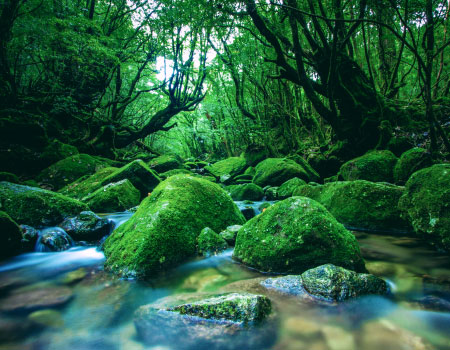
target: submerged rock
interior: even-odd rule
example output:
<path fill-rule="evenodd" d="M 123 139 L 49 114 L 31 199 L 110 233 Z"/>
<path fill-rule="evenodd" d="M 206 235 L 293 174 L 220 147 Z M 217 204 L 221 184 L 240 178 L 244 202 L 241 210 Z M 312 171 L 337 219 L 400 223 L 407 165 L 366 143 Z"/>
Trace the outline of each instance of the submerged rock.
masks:
<path fill-rule="evenodd" d="M 238 261 L 262 271 L 285 273 L 301 273 L 310 268 L 327 263 L 330 263 L 357 271 L 365 272 L 364 261 L 361 255 L 358 244 L 353 234 L 345 229 L 322 205 L 315 201 L 304 197 L 293 197 L 279 202 L 268 208 L 261 214 L 244 224 L 238 232 L 233 258 Z"/>
<path fill-rule="evenodd" d="M 432 159 L 431 154 L 424 149 L 416 147 L 409 150 L 402 154 L 400 158 L 396 164 L 394 168 L 394 178 L 395 182 L 402 185 L 406 183 L 406 182 L 413 173 L 421 169 L 431 166 L 433 162 Z"/>
<path fill-rule="evenodd" d="M 438 164 L 431 167 L 420 170 L 412 175 L 406 184 L 406 190 L 399 202 L 399 208 L 402 212 L 402 216 L 410 222 L 413 227 L 415 232 L 428 242 L 435 245 L 439 248 L 450 252 L 450 164 Z"/>
<path fill-rule="evenodd" d="M 64 326 L 64 321 L 60 312 L 55 310 L 48 309 L 41 310 L 35 311 L 28 316 L 28 320 L 37 325 L 43 327 L 60 328 Z"/>
<path fill-rule="evenodd" d="M 198 237 L 198 250 L 202 255 L 207 256 L 213 255 L 222 251 L 228 248 L 227 242 L 218 234 L 208 227 L 203 229 Z"/>
<path fill-rule="evenodd" d="M 309 197 L 324 205 L 337 220 L 348 227 L 359 229 L 375 231 L 409 231 L 410 229 L 408 222 L 400 217 L 401 213 L 397 206 L 400 198 L 404 192 L 405 188 L 383 183 L 376 183 L 363 180 L 356 180 L 354 181 L 341 181 L 328 183 L 324 185 L 313 186 L 309 185 L 300 186 L 294 191 L 294 195 Z"/>
<path fill-rule="evenodd" d="M 104 243 L 104 251 L 107 259 L 105 264 L 106 268 L 121 275 L 144 277 L 149 276 L 179 264 L 187 258 L 195 255 L 197 251 L 197 238 L 203 228 L 208 227 L 215 231 L 219 232 L 231 224 L 240 224 L 244 222 L 244 218 L 237 207 L 228 195 L 218 185 L 205 180 L 185 175 L 177 175 L 169 178 L 160 184 L 140 205 L 137 211 L 131 218 L 112 233 Z"/>
<path fill-rule="evenodd" d="M 282 158 L 268 158 L 257 165 L 255 169 L 255 175 L 253 179 L 254 183 L 262 187 L 269 185 L 272 186 L 279 186 L 288 180 L 296 177 L 309 182 L 309 176 L 306 170 L 300 165 L 293 160 Z"/>
<path fill-rule="evenodd" d="M 140 201 L 140 193 L 127 178 L 118 182 L 106 185 L 87 196 L 82 199 L 93 211 L 103 213 L 108 213 L 124 211 L 138 205 Z"/>
<path fill-rule="evenodd" d="M 235 245 L 237 233 L 242 226 L 243 225 L 231 225 L 233 226 L 228 226 L 225 230 L 219 233 L 219 234 L 230 246 L 234 246 Z"/>
<path fill-rule="evenodd" d="M 57 252 L 66 250 L 73 246 L 73 242 L 70 236 L 62 229 L 58 227 L 51 227 L 53 228 L 48 228 L 41 231 L 40 235 L 37 240 L 35 250 L 39 252 Z"/>
<path fill-rule="evenodd" d="M 246 183 L 248 184 L 232 185 L 225 188 L 230 194 L 233 200 L 239 201 L 246 200 L 257 201 L 261 200 L 264 196 L 263 189 L 259 186 L 252 183 Z"/>
<path fill-rule="evenodd" d="M 86 204 L 60 194 L 38 188 L 19 185 L 6 182 L 0 182 L 0 208 L 6 212 L 16 223 L 29 225 L 34 227 L 49 226 L 57 224 L 63 221 L 65 217 L 77 215 L 80 212 L 88 210 Z"/>
<path fill-rule="evenodd" d="M 19 252 L 21 247 L 22 234 L 19 226 L 11 218 L 6 212 L 0 211 L 0 259 L 7 258 L 13 256 Z"/>
<path fill-rule="evenodd" d="M 104 236 L 109 234 L 112 229 L 112 223 L 108 219 L 102 218 L 90 211 L 85 211 L 74 217 L 66 218 L 59 226 L 75 240 L 80 241 L 95 241 L 100 240 Z"/>
<path fill-rule="evenodd" d="M 362 156 L 349 161 L 343 164 L 340 169 L 339 175 L 344 180 L 366 180 L 374 182 L 393 182 L 393 171 L 398 159 L 392 152 L 385 150 L 381 151 L 371 151 Z"/>

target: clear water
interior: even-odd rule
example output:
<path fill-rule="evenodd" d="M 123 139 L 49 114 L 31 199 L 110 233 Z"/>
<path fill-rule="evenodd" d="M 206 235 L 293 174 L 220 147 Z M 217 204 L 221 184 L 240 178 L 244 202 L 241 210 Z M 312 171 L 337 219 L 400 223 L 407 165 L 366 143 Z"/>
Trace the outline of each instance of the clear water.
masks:
<path fill-rule="evenodd" d="M 137 337 L 133 322 L 133 313 L 138 307 L 169 296 L 180 296 L 195 293 L 205 294 L 230 291 L 264 293 L 272 300 L 274 310 L 270 325 L 271 331 L 265 332 L 268 344 L 257 349 L 291 350 L 331 350 L 450 349 L 450 267 L 448 256 L 437 253 L 419 240 L 406 237 L 361 233 L 355 232 L 370 270 L 388 280 L 393 290 L 392 297 L 367 297 L 336 305 L 316 304 L 266 290 L 259 285 L 259 281 L 268 276 L 233 262 L 231 250 L 206 259 L 194 259 L 163 275 L 145 282 L 121 280 L 103 271 L 104 255 L 95 247 L 75 247 L 65 252 L 24 254 L 0 264 L 0 310 L 13 294 L 45 289 L 49 295 L 60 287 L 73 294 L 64 305 L 47 307 L 54 311 L 49 319 L 42 321 L 48 326 L 37 327 L 29 321 L 34 310 L 7 312 L 0 312 L 0 349 L 123 349 L 138 350 L 149 349 L 160 350 L 179 349 L 186 339 L 176 337 L 170 345 L 144 344 Z M 119 224 L 130 217 L 130 213 L 117 213 L 108 217 Z M 244 349 L 230 339 L 226 349 Z"/>

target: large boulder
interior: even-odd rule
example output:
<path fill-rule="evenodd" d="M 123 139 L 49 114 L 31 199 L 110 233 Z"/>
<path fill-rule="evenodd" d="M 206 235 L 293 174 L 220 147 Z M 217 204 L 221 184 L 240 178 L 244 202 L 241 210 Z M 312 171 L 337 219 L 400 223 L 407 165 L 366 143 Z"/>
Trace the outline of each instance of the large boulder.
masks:
<path fill-rule="evenodd" d="M 244 200 L 259 201 L 263 199 L 264 193 L 263 189 L 259 186 L 252 183 L 236 185 L 231 185 L 226 188 L 233 200 L 240 201 Z"/>
<path fill-rule="evenodd" d="M 89 210 L 86 204 L 60 194 L 38 188 L 19 185 L 6 182 L 0 182 L 0 208 L 4 211 L 15 221 L 20 224 L 26 224 L 34 227 L 49 226 L 57 224 L 63 221 L 66 217 L 76 215 L 83 211 Z"/>
<path fill-rule="evenodd" d="M 123 211 L 129 209 L 138 205 L 140 201 L 140 193 L 127 178 L 118 182 L 109 184 L 102 187 L 82 199 L 93 211 L 98 212 L 107 213 Z"/>
<path fill-rule="evenodd" d="M 209 166 L 206 166 L 205 169 L 217 178 L 219 178 L 221 182 L 227 183 L 236 176 L 244 172 L 247 166 L 245 159 L 240 157 L 232 157 L 219 161 Z"/>
<path fill-rule="evenodd" d="M 282 158 L 268 158 L 257 165 L 255 169 L 255 175 L 253 179 L 254 183 L 262 187 L 269 186 L 279 186 L 288 180 L 295 177 L 308 181 L 309 177 L 307 171 L 300 165 L 293 160 Z"/>
<path fill-rule="evenodd" d="M 313 186 L 309 185 L 300 186 L 294 191 L 294 195 L 308 197 L 313 199 L 324 205 L 337 220 L 346 226 L 350 228 L 375 231 L 406 231 L 410 230 L 410 226 L 405 219 L 400 218 L 400 211 L 397 206 L 400 198 L 404 192 L 405 188 L 383 183 L 376 183 L 363 180 L 333 182 L 322 185 Z"/>
<path fill-rule="evenodd" d="M 58 190 L 71 183 L 83 176 L 93 174 L 101 168 L 108 166 L 107 164 L 87 154 L 78 154 L 59 161 L 45 169 L 38 175 L 37 180 L 41 183 L 51 187 L 54 190 Z"/>
<path fill-rule="evenodd" d="M 406 182 L 413 173 L 423 168 L 430 167 L 433 163 L 432 159 L 431 154 L 424 149 L 416 147 L 409 150 L 403 153 L 397 162 L 394 168 L 394 178 L 395 182 L 402 185 L 406 183 Z"/>
<path fill-rule="evenodd" d="M 319 203 L 311 199 L 303 197 L 291 197 L 269 207 L 261 214 L 245 223 L 238 233 L 233 257 L 234 259 L 264 272 L 293 273 L 301 273 L 308 269 L 324 264 L 330 263 L 357 271 L 365 272 L 364 260 L 361 255 L 355 236 L 341 224 Z"/>
<path fill-rule="evenodd" d="M 446 251 L 450 251 L 450 164 L 438 164 L 431 167 L 420 170 L 412 175 L 406 184 L 406 190 L 399 202 L 399 207 L 402 212 L 402 216 L 410 222 L 416 233 L 423 237 L 427 241 Z"/>
<path fill-rule="evenodd" d="M 380 151 L 371 151 L 362 156 L 349 161 L 343 164 L 340 169 L 339 176 L 344 180 L 366 180 L 374 182 L 393 182 L 393 171 L 398 159 L 392 152 L 385 150 Z"/>
<path fill-rule="evenodd" d="M 21 247 L 22 233 L 20 227 L 11 218 L 8 214 L 3 211 L 0 211 L 0 260 L 6 258 L 10 257 L 18 253 Z"/>
<path fill-rule="evenodd" d="M 277 197 L 280 199 L 285 199 L 292 196 L 294 192 L 298 187 L 306 184 L 307 183 L 303 180 L 296 177 L 287 181 L 280 186 L 277 191 Z"/>
<path fill-rule="evenodd" d="M 182 167 L 182 163 L 180 159 L 178 157 L 170 155 L 162 155 L 151 160 L 147 163 L 150 168 L 158 173 L 162 173 L 164 172 Z"/>
<path fill-rule="evenodd" d="M 209 181 L 185 175 L 177 175 L 171 177 L 160 184 L 140 205 L 137 211 L 129 220 L 114 231 L 104 244 L 104 251 L 107 259 L 105 265 L 107 269 L 122 275 L 131 275 L 139 277 L 150 276 L 176 265 L 196 254 L 197 237 L 204 227 L 209 227 L 214 231 L 218 232 L 233 224 L 242 224 L 245 220 L 237 207 L 225 191 L 216 184 Z"/>
<path fill-rule="evenodd" d="M 93 212 L 89 211 L 85 211 L 74 217 L 67 218 L 58 226 L 60 227 L 75 240 L 80 241 L 97 241 L 106 235 L 108 235 L 112 229 L 112 222 L 105 218 L 101 218 Z"/>

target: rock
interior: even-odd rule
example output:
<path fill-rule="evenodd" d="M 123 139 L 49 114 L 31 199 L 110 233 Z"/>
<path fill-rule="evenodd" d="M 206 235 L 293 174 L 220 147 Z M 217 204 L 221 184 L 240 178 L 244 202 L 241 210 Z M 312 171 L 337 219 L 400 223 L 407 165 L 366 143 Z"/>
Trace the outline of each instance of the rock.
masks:
<path fill-rule="evenodd" d="M 191 171 L 184 169 L 173 169 L 159 174 L 160 177 L 164 179 L 166 179 L 171 176 L 182 174 L 192 175 L 193 174 Z"/>
<path fill-rule="evenodd" d="M 0 209 L 5 211 L 13 220 L 20 224 L 26 224 L 34 227 L 49 226 L 57 224 L 63 221 L 65 217 L 76 215 L 81 212 L 89 209 L 85 204 L 73 199 L 60 194 L 38 188 L 19 185 L 6 182 L 0 182 Z"/>
<path fill-rule="evenodd" d="M 321 178 L 320 177 L 319 173 L 315 170 L 311 166 L 301 155 L 297 154 L 290 156 L 286 158 L 294 160 L 297 164 L 301 165 L 306 172 L 308 176 L 309 181 L 317 181 Z"/>
<path fill-rule="evenodd" d="M 331 264 L 326 264 L 313 269 L 308 270 L 301 275 L 302 285 L 305 290 L 311 295 L 318 298 L 338 302 L 365 295 L 374 294 L 383 295 L 387 294 L 389 288 L 385 281 L 373 275 L 360 273 L 356 273 Z"/>
<path fill-rule="evenodd" d="M 32 313 L 28 316 L 28 320 L 35 324 L 43 327 L 60 328 L 64 326 L 64 321 L 62 317 L 60 312 L 50 309 L 45 309 L 43 310 L 39 310 Z"/>
<path fill-rule="evenodd" d="M 98 241 L 103 237 L 111 232 L 113 224 L 108 219 L 102 218 L 90 211 L 85 211 L 74 217 L 66 218 L 59 226 L 75 240 L 80 241 Z"/>
<path fill-rule="evenodd" d="M 266 349 L 272 344 L 276 337 L 274 325 L 260 322 L 270 314 L 270 300 L 263 296 L 247 294 L 238 294 L 234 293 L 214 297 L 185 304 L 166 307 L 160 307 L 153 305 L 141 306 L 135 313 L 134 323 L 139 337 L 146 344 L 153 346 L 174 346 L 178 349 L 188 350 L 201 349 L 221 350 L 244 349 Z M 258 327 L 252 326 L 258 323 Z"/>
<path fill-rule="evenodd" d="M 309 181 L 309 177 L 307 171 L 300 165 L 293 160 L 282 158 L 268 158 L 257 165 L 255 169 L 255 175 L 253 179 L 254 183 L 262 187 L 269 185 L 272 186 L 279 186 L 291 178 L 297 177 L 306 181 Z"/>
<path fill-rule="evenodd" d="M 450 251 L 450 179 L 450 164 L 438 164 L 431 167 L 420 170 L 412 175 L 405 185 L 406 190 L 399 202 L 399 208 L 402 212 L 402 217 L 406 219 L 410 222 L 416 233 L 429 243 L 434 244 L 437 248 Z"/>
<path fill-rule="evenodd" d="M 266 209 L 272 205 L 272 204 L 268 202 L 265 202 L 261 204 L 258 208 L 259 211 L 262 212 L 266 210 L 264 209 Z"/>
<path fill-rule="evenodd" d="M 240 210 L 242 214 L 245 218 L 247 221 L 254 217 L 256 214 L 254 209 L 250 206 L 246 206 L 240 209 Z"/>
<path fill-rule="evenodd" d="M 279 187 L 270 187 L 265 190 L 265 194 L 266 200 L 272 201 L 274 200 L 278 200 L 278 191 Z"/>
<path fill-rule="evenodd" d="M 0 172 L 0 182 L 3 181 L 9 182 L 17 184 L 20 184 L 20 181 L 16 175 L 8 172 Z"/>
<path fill-rule="evenodd" d="M 22 250 L 26 252 L 29 252 L 34 250 L 37 240 L 39 236 L 39 231 L 36 229 L 30 226 L 26 225 L 20 225 L 20 228 L 22 232 L 22 237 L 21 242 Z"/>
<path fill-rule="evenodd" d="M 403 153 L 400 158 L 397 162 L 394 168 L 394 179 L 396 183 L 404 185 L 406 182 L 413 173 L 423 168 L 430 167 L 433 163 L 431 156 L 431 154 L 424 149 L 416 147 L 409 150 Z"/>
<path fill-rule="evenodd" d="M 205 169 L 217 178 L 225 179 L 223 182 L 221 179 L 221 182 L 225 183 L 229 181 L 239 174 L 243 173 L 247 166 L 245 159 L 240 157 L 232 157 L 225 159 L 215 163 L 209 166 L 206 166 Z"/>
<path fill-rule="evenodd" d="M 47 167 L 59 161 L 75 155 L 80 154 L 77 148 L 73 146 L 63 143 L 58 140 L 54 139 L 45 147 L 40 157 L 39 158 L 43 165 L 43 167 Z"/>
<path fill-rule="evenodd" d="M 309 156 L 308 161 L 311 165 L 313 169 L 317 170 L 321 178 L 326 178 L 331 177 L 338 173 L 339 169 L 343 162 L 339 158 L 335 156 L 329 156 L 322 154 L 313 154 Z"/>
<path fill-rule="evenodd" d="M 109 184 L 102 187 L 82 199 L 94 212 L 108 213 L 124 211 L 139 204 L 141 195 L 140 193 L 127 178 L 118 182 Z"/>
<path fill-rule="evenodd" d="M 13 256 L 19 252 L 21 248 L 22 233 L 20 228 L 17 224 L 6 212 L 0 211 L 0 260 Z"/>
<path fill-rule="evenodd" d="M 63 284 L 70 285 L 77 283 L 81 281 L 87 276 L 87 272 L 85 268 L 80 268 L 78 269 L 67 273 L 63 276 L 61 281 Z"/>
<path fill-rule="evenodd" d="M 237 233 L 242 226 L 243 225 L 231 225 L 233 226 L 228 226 L 225 230 L 219 233 L 219 234 L 230 246 L 234 246 L 235 244 Z"/>
<path fill-rule="evenodd" d="M 7 297 L 0 301 L 0 311 L 5 312 L 29 312 L 35 310 L 56 307 L 66 304 L 73 296 L 71 289 L 67 287 L 55 287 L 46 287 L 44 288 L 17 290 L 7 296 Z"/>
<path fill-rule="evenodd" d="M 238 232 L 233 258 L 238 261 L 262 271 L 268 272 L 291 273 L 301 273 L 308 269 L 326 263 L 330 263 L 350 269 L 364 272 L 365 268 L 358 244 L 353 234 L 345 229 L 322 205 L 315 201 L 304 197 L 293 197 L 277 203 L 268 208 L 262 213 L 244 224 Z"/>
<path fill-rule="evenodd" d="M 101 169 L 92 175 L 86 175 L 80 178 L 74 182 L 66 186 L 60 190 L 58 192 L 69 197 L 80 200 L 85 197 L 94 192 L 98 189 L 102 187 L 102 183 L 104 179 L 118 170 L 118 168 L 112 167 L 108 167 Z"/>
<path fill-rule="evenodd" d="M 22 341 L 29 335 L 32 328 L 32 324 L 28 321 L 21 319 L 5 317 L 3 314 L 0 318 L 0 342 L 5 343 L 17 341 Z M 0 345 L 0 349 L 5 350 L 15 350 L 10 343 L 5 346 L 5 344 Z M 23 343 L 15 349 L 20 350 L 24 350 Z"/>
<path fill-rule="evenodd" d="M 184 292 L 207 292 L 216 291 L 218 287 L 222 286 L 229 280 L 230 276 L 222 274 L 218 269 L 211 268 L 204 269 L 198 270 L 191 274 L 184 280 L 179 289 Z"/>
<path fill-rule="evenodd" d="M 93 174 L 101 168 L 107 167 L 107 164 L 87 154 L 78 154 L 59 161 L 45 169 L 38 175 L 37 179 L 41 184 L 50 185 L 53 190 L 58 190 L 80 178 L 85 175 Z"/>
<path fill-rule="evenodd" d="M 365 180 L 375 182 L 393 182 L 393 171 L 398 159 L 392 152 L 384 150 L 382 151 L 371 151 L 362 156 L 349 161 L 342 165 L 339 172 L 339 176 L 344 180 Z"/>
<path fill-rule="evenodd" d="M 62 229 L 58 227 L 50 227 L 42 230 L 37 240 L 35 250 L 39 252 L 57 252 L 67 250 L 73 246 L 73 241 L 71 237 Z"/>
<path fill-rule="evenodd" d="M 250 166 L 255 166 L 269 156 L 269 153 L 265 147 L 261 146 L 254 145 L 250 145 L 246 149 L 241 156 L 245 159 L 247 164 Z"/>
<path fill-rule="evenodd" d="M 159 176 L 147 166 L 144 162 L 140 160 L 136 160 L 115 171 L 115 172 L 108 176 L 104 178 L 99 187 L 118 182 L 122 180 L 127 179 L 132 183 L 134 187 L 140 191 L 142 197 L 146 197 L 150 193 L 152 192 L 155 187 L 159 184 L 160 180 Z"/>
<path fill-rule="evenodd" d="M 405 188 L 383 183 L 375 183 L 363 180 L 356 180 L 354 181 L 344 181 L 334 182 L 316 186 L 306 185 L 298 187 L 294 192 L 294 195 L 308 197 L 313 199 L 324 205 L 337 220 L 348 227 L 353 228 L 372 231 L 399 232 L 403 232 L 411 230 L 410 226 L 407 221 L 401 218 L 401 213 L 397 206 L 400 198 L 404 192 Z"/>
<path fill-rule="evenodd" d="M 179 157 L 174 156 L 170 155 L 163 155 L 153 159 L 147 163 L 150 168 L 158 173 L 162 173 L 171 170 L 179 168 L 183 165 Z"/>
<path fill-rule="evenodd" d="M 247 181 L 252 182 L 253 178 L 253 175 L 249 174 L 244 174 L 246 173 L 239 175 L 238 175 L 234 178 L 235 182 L 243 181 Z"/>
<path fill-rule="evenodd" d="M 137 211 L 131 218 L 112 233 L 104 243 L 104 251 L 107 259 L 105 265 L 107 269 L 122 275 L 145 277 L 167 269 L 176 265 L 196 254 L 197 237 L 204 227 L 209 227 L 218 233 L 229 225 L 243 223 L 244 219 L 238 208 L 224 190 L 209 181 L 186 175 L 177 175 L 171 177 L 160 184 L 140 205 Z"/>
<path fill-rule="evenodd" d="M 205 256 L 208 256 L 216 254 L 228 248 L 227 242 L 218 234 L 208 227 L 203 229 L 197 239 L 198 241 L 198 247 L 199 253 Z"/>
<path fill-rule="evenodd" d="M 305 181 L 299 178 L 295 177 L 287 181 L 281 185 L 278 189 L 277 194 L 279 199 L 284 199 L 288 198 L 292 196 L 296 188 L 300 186 L 304 185 L 307 183 Z"/>
<path fill-rule="evenodd" d="M 388 143 L 387 145 L 387 149 L 391 151 L 395 156 L 399 157 L 405 152 L 413 147 L 414 147 L 414 145 L 408 138 L 404 137 L 392 137 Z"/>
<path fill-rule="evenodd" d="M 357 349 L 354 338 L 351 332 L 347 331 L 340 327 L 326 325 L 322 327 L 322 332 L 325 338 L 329 350 L 353 350 Z"/>
<path fill-rule="evenodd" d="M 262 188 L 252 183 L 247 183 L 249 184 L 235 185 L 227 186 L 226 189 L 230 194 L 233 200 L 239 201 L 246 200 L 259 201 L 264 197 L 264 193 Z"/>

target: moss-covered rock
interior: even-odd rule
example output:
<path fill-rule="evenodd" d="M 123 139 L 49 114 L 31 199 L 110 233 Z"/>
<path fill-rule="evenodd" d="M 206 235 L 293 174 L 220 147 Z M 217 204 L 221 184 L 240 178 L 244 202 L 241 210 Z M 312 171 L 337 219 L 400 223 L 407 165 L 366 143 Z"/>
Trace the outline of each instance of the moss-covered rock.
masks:
<path fill-rule="evenodd" d="M 252 182 L 253 178 L 253 175 L 247 174 L 243 174 L 236 176 L 234 179 L 235 182 L 238 182 L 243 180 L 247 181 Z"/>
<path fill-rule="evenodd" d="M 153 159 L 147 163 L 150 168 L 158 173 L 162 173 L 171 170 L 179 168 L 181 168 L 182 164 L 181 159 L 178 157 L 171 155 L 163 155 Z"/>
<path fill-rule="evenodd" d="M 366 180 L 374 182 L 393 182 L 393 171 L 398 159 L 392 152 L 384 150 L 382 151 L 371 151 L 362 156 L 349 161 L 343 164 L 340 169 L 339 176 L 344 180 Z"/>
<path fill-rule="evenodd" d="M 294 160 L 297 163 L 302 166 L 305 170 L 308 176 L 309 181 L 317 181 L 321 178 L 319 174 L 301 155 L 297 154 L 290 156 L 286 158 Z"/>
<path fill-rule="evenodd" d="M 258 201 L 262 199 L 264 195 L 263 189 L 259 186 L 252 183 L 247 183 L 249 184 L 231 185 L 226 187 L 226 190 L 229 192 L 232 199 L 237 201 L 248 200 Z"/>
<path fill-rule="evenodd" d="M 337 220 L 348 227 L 352 228 L 375 231 L 407 231 L 411 229 L 408 223 L 400 217 L 400 211 L 397 207 L 400 198 L 404 192 L 405 188 L 383 183 L 375 183 L 363 180 L 334 182 L 316 186 L 306 185 L 298 187 L 294 192 L 294 195 L 308 197 L 313 199 L 324 205 Z"/>
<path fill-rule="evenodd" d="M 268 158 L 257 165 L 255 169 L 255 174 L 253 182 L 259 186 L 264 187 L 268 185 L 273 186 L 279 186 L 288 180 L 295 177 L 308 181 L 309 179 L 308 174 L 304 168 L 293 160 L 282 158 Z"/>
<path fill-rule="evenodd" d="M 63 143 L 55 139 L 50 142 L 45 148 L 40 157 L 40 159 L 44 165 L 46 167 L 59 161 L 75 155 L 80 154 L 77 148 L 73 146 Z"/>
<path fill-rule="evenodd" d="M 439 248 L 450 252 L 450 164 L 438 164 L 431 167 L 420 170 L 412 175 L 406 183 L 406 190 L 399 202 L 399 207 L 402 212 L 402 216 L 410 222 L 416 233 L 423 237 L 427 241 L 435 245 Z"/>
<path fill-rule="evenodd" d="M 112 228 L 112 224 L 109 220 L 105 218 L 101 218 L 93 212 L 89 211 L 85 211 L 74 217 L 67 218 L 58 226 L 60 227 L 75 240 L 82 241 L 98 241 L 103 237 L 109 234 Z"/>
<path fill-rule="evenodd" d="M 39 231 L 33 227 L 26 225 L 20 225 L 20 227 L 22 235 L 21 244 L 22 250 L 23 252 L 27 252 L 34 251 L 35 246 L 38 238 L 39 236 Z"/>
<path fill-rule="evenodd" d="M 62 228 L 56 227 L 52 227 L 43 229 L 38 238 L 36 245 L 35 250 L 39 252 L 56 252 L 63 251 L 67 250 L 72 247 L 74 243 L 72 239 Z"/>
<path fill-rule="evenodd" d="M 361 255 L 358 244 L 353 234 L 345 229 L 322 205 L 311 199 L 303 197 L 293 197 L 279 202 L 268 208 L 261 214 L 247 222 L 238 232 L 233 258 L 245 264 L 265 272 L 294 273 L 301 273 L 310 268 L 318 266 L 326 263 L 330 263 L 357 271 L 365 271 L 364 262 Z"/>
<path fill-rule="evenodd" d="M 279 199 L 285 199 L 292 196 L 297 187 L 301 186 L 306 184 L 307 183 L 303 180 L 296 177 L 289 180 L 284 183 L 278 188 L 277 193 Z"/>
<path fill-rule="evenodd" d="M 269 187 L 264 191 L 266 199 L 270 201 L 278 200 L 278 191 L 279 187 Z"/>
<path fill-rule="evenodd" d="M 89 210 L 86 204 L 60 194 L 38 188 L 19 185 L 6 182 L 0 182 L 0 208 L 19 224 L 25 224 L 35 227 L 57 225 L 67 217 L 76 215 L 83 211 Z"/>
<path fill-rule="evenodd" d="M 205 256 L 208 256 L 216 254 L 228 248 L 227 242 L 218 234 L 208 227 L 203 229 L 197 239 L 198 243 L 198 249 L 199 253 Z"/>
<path fill-rule="evenodd" d="M 97 212 L 108 213 L 122 211 L 132 208 L 139 204 L 141 195 L 140 193 L 127 178 L 118 182 L 109 184 L 102 187 L 82 199 L 93 211 Z"/>
<path fill-rule="evenodd" d="M 260 282 L 264 287 L 276 290 L 283 293 L 295 295 L 303 295 L 305 292 L 314 297 L 322 300 L 338 302 L 365 295 L 374 294 L 382 295 L 387 294 L 389 288 L 385 281 L 373 275 L 354 272 L 331 264 L 326 264 L 306 271 L 300 275 L 293 275 L 275 278 L 270 278 Z"/>
<path fill-rule="evenodd" d="M 57 162 L 45 169 L 38 175 L 37 180 L 41 183 L 47 186 L 51 186 L 53 190 L 58 190 L 71 183 L 83 176 L 93 174 L 100 169 L 108 166 L 105 163 L 87 154 L 79 154 L 64 159 Z"/>
<path fill-rule="evenodd" d="M 185 174 L 191 175 L 194 174 L 190 171 L 186 169 L 174 169 L 167 171 L 159 174 L 159 175 L 162 179 L 166 179 L 167 178 L 174 175 Z"/>
<path fill-rule="evenodd" d="M 237 233 L 242 226 L 243 225 L 231 225 L 221 232 L 219 234 L 230 246 L 234 246 L 236 241 Z"/>
<path fill-rule="evenodd" d="M 21 247 L 22 232 L 20 228 L 17 223 L 12 220 L 10 216 L 4 211 L 0 211 L 0 259 L 8 258 L 18 253 Z"/>
<path fill-rule="evenodd" d="M 268 157 L 269 157 L 269 153 L 266 148 L 261 146 L 255 145 L 251 145 L 247 147 L 247 148 L 242 154 L 241 156 L 246 160 L 247 165 L 251 166 L 255 166 L 262 161 Z"/>
<path fill-rule="evenodd" d="M 218 179 L 219 177 L 222 183 L 227 183 L 236 176 L 244 172 L 247 166 L 245 159 L 240 157 L 232 157 L 219 161 L 209 166 L 206 166 L 205 169 Z"/>
<path fill-rule="evenodd" d="M 139 277 L 146 277 L 167 269 L 178 264 L 187 258 L 196 254 L 197 237 L 205 226 L 217 232 L 232 224 L 243 224 L 244 219 L 237 207 L 228 195 L 217 185 L 205 180 L 185 175 L 177 175 L 171 177 L 163 182 L 140 204 L 139 208 L 132 218 L 115 230 L 105 242 L 104 251 L 107 259 L 105 264 L 106 268 L 121 275 L 135 275 Z"/>
<path fill-rule="evenodd" d="M 397 162 L 394 168 L 394 179 L 396 183 L 401 184 L 405 184 L 406 182 L 413 173 L 421 169 L 431 166 L 433 162 L 432 159 L 431 154 L 424 149 L 416 147 L 409 150 L 403 153 Z"/>
<path fill-rule="evenodd" d="M 0 172 L 0 181 L 4 181 L 12 183 L 20 184 L 20 181 L 16 175 L 8 172 Z"/>

